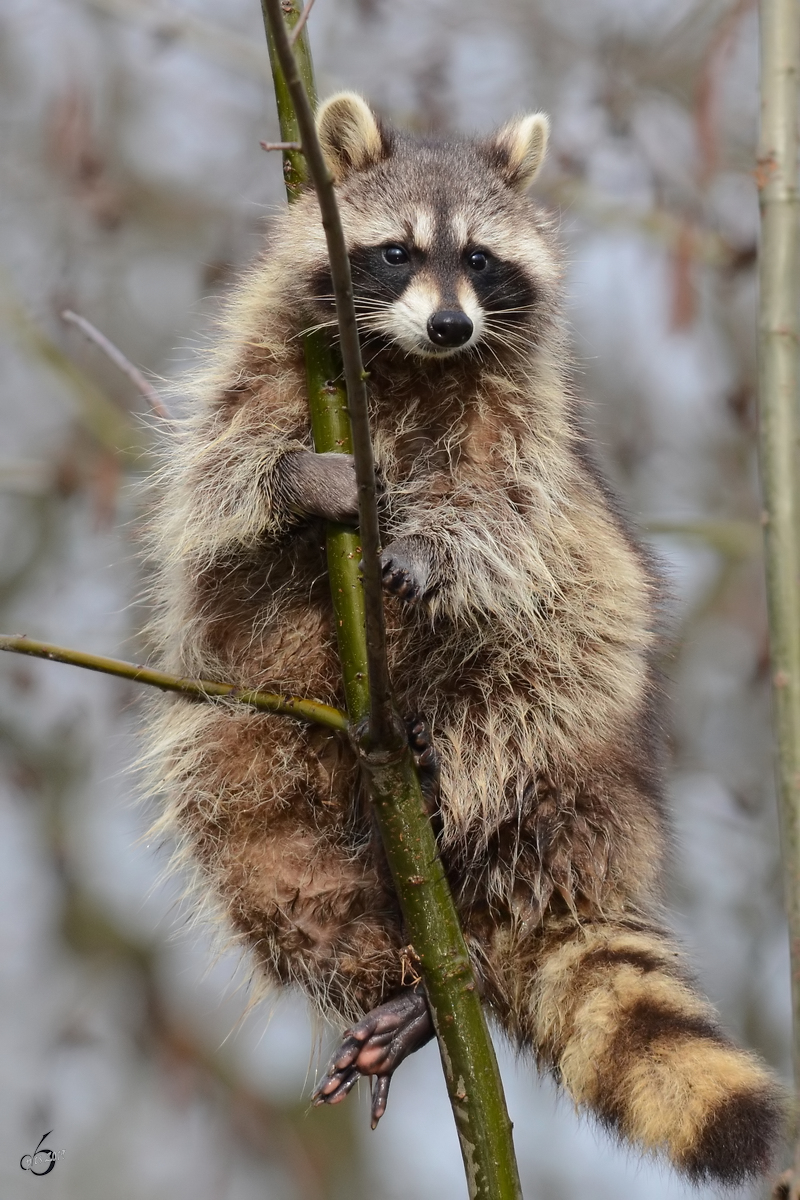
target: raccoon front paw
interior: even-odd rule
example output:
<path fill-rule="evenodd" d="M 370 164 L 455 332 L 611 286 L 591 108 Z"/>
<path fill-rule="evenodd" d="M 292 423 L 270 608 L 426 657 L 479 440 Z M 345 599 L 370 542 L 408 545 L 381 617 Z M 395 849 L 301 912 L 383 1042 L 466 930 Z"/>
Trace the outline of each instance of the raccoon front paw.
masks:
<path fill-rule="evenodd" d="M 421 545 L 421 539 L 410 537 L 394 539 L 383 551 L 381 557 L 383 587 L 385 591 L 411 604 L 418 602 L 430 591 L 430 577 L 431 573 L 429 557 L 424 551 Z"/>
<path fill-rule="evenodd" d="M 330 521 L 350 524 L 358 521 L 358 491 L 352 454 L 318 453 L 299 449 L 285 454 L 277 468 L 277 491 L 289 510 L 305 516 L 318 516 Z"/>

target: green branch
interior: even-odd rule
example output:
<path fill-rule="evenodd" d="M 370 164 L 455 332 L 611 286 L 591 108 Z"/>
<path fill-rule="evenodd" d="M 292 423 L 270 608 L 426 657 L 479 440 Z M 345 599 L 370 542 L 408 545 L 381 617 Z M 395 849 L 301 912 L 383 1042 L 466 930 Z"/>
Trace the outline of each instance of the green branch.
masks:
<path fill-rule="evenodd" d="M 343 366 L 357 484 L 366 634 L 366 652 L 369 693 L 369 735 L 374 744 L 384 746 L 397 740 L 387 662 L 380 555 L 380 540 L 374 463 L 369 425 L 366 380 L 359 342 L 349 259 L 333 184 L 316 131 L 313 107 L 301 73 L 301 62 L 310 70 L 309 52 L 303 35 L 298 39 L 299 63 L 282 16 L 289 5 L 281 0 L 263 0 L 271 37 L 273 72 L 278 67 L 282 82 L 276 84 L 276 92 L 288 91 L 299 133 L 302 153 L 318 199 L 327 247 L 337 314 L 339 342 Z"/>
<path fill-rule="evenodd" d="M 312 67 L 304 29 L 293 51 L 289 36 L 301 17 L 296 0 L 262 0 L 283 142 L 303 145 L 303 154 L 291 149 L 283 155 L 289 202 L 297 196 L 307 170 L 317 192 L 328 245 L 350 414 L 354 425 L 350 434 L 341 389 L 332 382 L 331 353 L 321 333 L 305 338 L 312 429 L 316 450 L 353 452 L 359 488 L 360 539 L 364 566 L 363 589 L 358 577 L 358 560 L 345 555 L 342 530 L 329 528 L 328 547 L 332 596 L 353 736 L 365 772 L 408 935 L 418 957 L 437 1034 L 447 1086 L 461 1146 L 470 1197 L 476 1200 L 520 1200 L 521 1191 L 502 1085 L 469 958 L 401 722 L 392 707 L 385 650 L 377 512 L 364 376 L 359 350 L 349 265 L 332 183 L 312 121 L 315 98 Z"/>
<path fill-rule="evenodd" d="M 757 175 L 762 216 L 759 264 L 759 425 L 773 701 L 777 749 L 777 778 L 780 803 L 787 911 L 789 918 L 794 1029 L 793 1054 L 796 1085 L 800 1085 L 800 557 L 798 550 L 797 418 L 798 390 L 798 307 L 800 303 L 798 280 L 798 73 L 800 69 L 800 20 L 796 0 L 762 0 L 760 9 L 762 114 Z M 795 1181 L 800 1177 L 800 1139 L 795 1150 Z"/>
<path fill-rule="evenodd" d="M 203 701 L 225 698 L 258 710 L 291 717 L 310 723 L 321 725 L 333 731 L 343 732 L 349 728 L 346 715 L 338 709 L 313 700 L 276 694 L 254 689 L 244 689 L 232 684 L 201 680 L 184 679 L 167 673 L 118 660 L 77 651 L 19 636 L 0 635 L 0 650 L 56 661 L 123 678 Z"/>
<path fill-rule="evenodd" d="M 368 710 L 369 699 L 364 597 L 359 568 L 362 552 L 360 535 L 348 526 L 329 524 L 326 533 L 326 550 L 330 584 L 333 598 L 346 597 L 348 602 L 335 606 L 337 640 L 347 707 L 351 716 L 359 717 Z M 316 452 L 337 452 L 350 454 L 353 450 L 346 391 L 341 381 L 342 365 L 322 331 L 303 336 L 312 433 Z M 282 141 L 294 147 L 300 145 L 300 133 L 291 98 L 278 62 L 275 43 L 266 27 Z M 307 170 L 304 155 L 295 148 L 283 152 L 284 179 L 289 203 L 297 198 L 307 182 Z M 306 34 L 304 30 L 293 51 L 308 95 L 315 103 L 316 97 L 313 70 Z M 300 14 L 294 2 L 286 19 L 291 29 L 296 25 Z"/>

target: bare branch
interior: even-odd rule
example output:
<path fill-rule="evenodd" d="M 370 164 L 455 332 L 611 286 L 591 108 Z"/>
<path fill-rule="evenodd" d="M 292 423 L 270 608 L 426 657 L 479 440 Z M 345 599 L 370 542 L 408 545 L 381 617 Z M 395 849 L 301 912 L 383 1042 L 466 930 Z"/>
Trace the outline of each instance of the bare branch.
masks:
<path fill-rule="evenodd" d="M 78 327 L 90 341 L 96 345 L 115 365 L 123 373 L 132 381 L 142 396 L 146 399 L 154 413 L 161 419 L 168 422 L 172 419 L 159 395 L 146 378 L 115 345 L 88 320 L 68 309 L 61 312 L 61 316 L 64 321 Z"/>
<path fill-rule="evenodd" d="M 289 44 L 293 47 L 302 33 L 304 27 L 307 21 L 314 4 L 316 0 L 308 0 L 296 24 L 289 37 Z"/>
<path fill-rule="evenodd" d="M 10 295 L 0 295 L 0 313 L 27 345 L 32 355 L 51 370 L 62 383 L 72 392 L 80 407 L 82 421 L 86 429 L 101 447 L 140 463 L 144 448 L 140 433 L 134 428 L 129 414 L 107 396 L 85 372 L 52 340 L 45 334 L 15 297 Z"/>
<path fill-rule="evenodd" d="M 340 710 L 317 701 L 238 687 L 234 684 L 203 680 L 189 680 L 156 670 L 114 659 L 95 655 L 33 640 L 23 636 L 0 635 L 0 650 L 56 661 L 115 676 L 155 687 L 161 690 L 179 693 L 196 700 L 207 701 L 223 698 L 263 711 L 293 717 L 299 720 L 320 725 L 338 732 L 346 732 L 348 727 L 347 715 Z"/>
<path fill-rule="evenodd" d="M 302 148 L 300 142 L 274 142 L 260 141 L 261 148 L 266 151 L 291 151 L 302 152 Z"/>

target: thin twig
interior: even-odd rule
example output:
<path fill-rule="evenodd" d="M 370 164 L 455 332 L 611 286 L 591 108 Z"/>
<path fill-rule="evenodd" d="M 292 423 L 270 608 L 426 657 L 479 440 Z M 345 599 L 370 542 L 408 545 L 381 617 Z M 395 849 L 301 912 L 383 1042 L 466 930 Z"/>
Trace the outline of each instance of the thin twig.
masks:
<path fill-rule="evenodd" d="M 302 152 L 302 147 L 300 142 L 274 142 L 260 141 L 261 148 L 266 151 L 289 151 Z"/>
<path fill-rule="evenodd" d="M 0 276 L 0 315 L 27 344 L 34 357 L 50 369 L 62 384 L 66 385 L 73 394 L 81 410 L 81 419 L 87 431 L 106 450 L 119 454 L 129 461 L 141 466 L 144 447 L 140 432 L 135 429 L 129 414 L 107 396 L 87 374 L 61 348 L 58 344 L 46 335 L 12 293 L 7 295 L 7 281 Z"/>
<path fill-rule="evenodd" d="M 294 28 L 289 36 L 289 43 L 293 48 L 302 33 L 314 4 L 316 0 L 308 0 Z"/>
<path fill-rule="evenodd" d="M 111 341 L 88 320 L 68 309 L 61 312 L 61 316 L 64 321 L 78 327 L 90 341 L 94 343 L 115 365 L 123 373 L 130 379 L 158 417 L 168 423 L 171 419 L 170 415 L 159 395 L 146 378 Z"/>
<path fill-rule="evenodd" d="M 347 716 L 341 710 L 314 700 L 265 692 L 257 689 L 242 689 L 233 684 L 204 680 L 191 680 L 123 661 L 74 650 L 20 636 L 0 635 L 0 650 L 56 661 L 115 676 L 155 687 L 161 690 L 179 693 L 194 699 L 207 701 L 224 698 L 261 711 L 293 717 L 308 723 L 318 724 L 338 732 L 345 732 L 349 726 Z"/>
<path fill-rule="evenodd" d="M 359 530 L 361 535 L 370 700 L 369 717 L 369 740 L 385 747 L 394 743 L 397 737 L 387 663 L 378 515 L 374 463 L 369 426 L 367 394 L 355 312 L 350 265 L 333 183 L 317 134 L 313 111 L 302 80 L 283 18 L 280 0 L 264 0 L 277 55 L 294 107 L 308 171 L 316 191 L 326 238 L 339 331 L 339 337 L 353 437 L 353 452 L 359 499 Z"/>

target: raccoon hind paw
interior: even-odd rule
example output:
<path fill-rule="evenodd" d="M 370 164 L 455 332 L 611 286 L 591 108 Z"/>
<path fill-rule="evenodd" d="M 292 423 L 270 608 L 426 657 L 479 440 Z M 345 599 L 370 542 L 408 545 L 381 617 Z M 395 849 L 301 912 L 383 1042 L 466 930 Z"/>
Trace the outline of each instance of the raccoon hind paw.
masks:
<path fill-rule="evenodd" d="M 405 1058 L 430 1040 L 435 1035 L 425 994 L 416 987 L 404 990 L 373 1010 L 360 1022 L 347 1031 L 323 1078 L 313 1093 L 313 1104 L 335 1104 L 343 1100 L 362 1075 L 374 1077 L 371 1107 L 371 1124 L 374 1129 L 385 1112 L 391 1076 Z"/>

